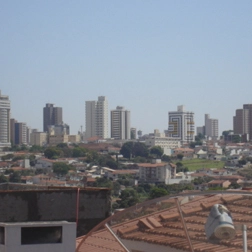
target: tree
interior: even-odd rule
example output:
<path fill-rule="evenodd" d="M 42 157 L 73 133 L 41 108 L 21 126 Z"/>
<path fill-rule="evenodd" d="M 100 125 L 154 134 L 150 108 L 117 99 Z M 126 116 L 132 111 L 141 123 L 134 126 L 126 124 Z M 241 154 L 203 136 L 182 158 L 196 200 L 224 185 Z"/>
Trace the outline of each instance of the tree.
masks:
<path fill-rule="evenodd" d="M 9 154 L 5 155 L 1 157 L 2 161 L 4 161 L 12 159 L 14 156 L 13 154 Z"/>
<path fill-rule="evenodd" d="M 168 194 L 167 190 L 163 188 L 154 187 L 150 190 L 149 197 L 151 199 L 158 198 L 164 196 L 168 195 Z"/>
<path fill-rule="evenodd" d="M 29 150 L 29 152 L 43 152 L 44 149 L 45 148 L 37 145 L 33 145 Z"/>
<path fill-rule="evenodd" d="M 120 151 L 120 153 L 124 156 L 122 157 L 126 158 L 130 159 L 133 153 L 133 144 L 135 143 L 131 142 L 128 142 L 124 143 Z"/>
<path fill-rule="evenodd" d="M 17 156 L 13 157 L 12 161 L 15 162 L 16 161 L 25 159 L 25 156 L 23 155 L 19 155 L 21 156 Z"/>
<path fill-rule="evenodd" d="M 233 143 L 240 143 L 242 139 L 240 135 L 233 135 L 232 140 Z"/>
<path fill-rule="evenodd" d="M 150 150 L 150 154 L 152 154 L 156 156 L 157 158 L 161 158 L 162 156 L 164 151 L 163 150 L 160 146 L 153 146 Z"/>
<path fill-rule="evenodd" d="M 139 201 L 138 195 L 136 191 L 134 189 L 130 188 L 131 189 L 126 189 L 121 192 L 120 199 L 122 199 L 117 201 L 117 202 L 119 206 L 119 208 L 126 208 L 134 205 L 138 203 Z"/>
<path fill-rule="evenodd" d="M 226 137 L 231 133 L 233 133 L 233 130 L 226 130 L 222 132 L 222 136 Z"/>
<path fill-rule="evenodd" d="M 50 147 L 46 149 L 45 149 L 44 153 L 45 157 L 47 157 L 49 159 L 54 159 L 58 158 L 61 154 L 61 151 L 58 149 L 54 147 Z"/>
<path fill-rule="evenodd" d="M 203 140 L 205 138 L 203 134 L 199 133 L 198 134 L 195 138 L 196 143 L 197 142 L 201 142 L 201 140 Z"/>
<path fill-rule="evenodd" d="M 138 163 L 146 163 L 147 161 L 148 160 L 144 157 L 137 156 L 137 158 L 136 156 L 133 160 L 133 162 Z"/>
<path fill-rule="evenodd" d="M 195 148 L 195 146 L 202 145 L 202 141 L 196 141 L 194 142 L 190 142 L 189 147 L 191 148 Z"/>
<path fill-rule="evenodd" d="M 9 175 L 9 182 L 20 183 L 21 181 L 21 176 L 19 172 L 17 171 L 15 171 Z"/>
<path fill-rule="evenodd" d="M 183 164 L 181 162 L 177 162 L 176 164 L 177 168 L 179 168 L 183 167 Z"/>
<path fill-rule="evenodd" d="M 140 142 L 136 142 L 133 147 L 133 154 L 136 158 L 136 156 L 147 157 L 149 156 L 149 152 L 148 148 L 145 144 Z"/>
<path fill-rule="evenodd" d="M 67 174 L 68 172 L 72 167 L 69 165 L 63 162 L 55 162 L 57 163 L 53 163 L 53 172 L 57 174 L 57 175 L 61 175 L 62 176 Z"/>
<path fill-rule="evenodd" d="M 237 189 L 242 187 L 238 184 L 239 183 L 233 182 L 229 185 L 229 189 Z"/>
<path fill-rule="evenodd" d="M 74 148 L 72 153 L 73 157 L 84 157 L 86 152 L 88 151 L 84 148 L 80 147 L 76 147 Z"/>
<path fill-rule="evenodd" d="M 148 183 L 141 183 L 143 184 L 139 184 L 138 187 L 139 188 L 143 188 L 144 192 L 149 193 L 153 186 Z"/>
<path fill-rule="evenodd" d="M 116 181 L 114 182 L 113 183 L 113 194 L 117 196 L 119 195 L 121 185 L 120 187 L 120 184 Z"/>
<path fill-rule="evenodd" d="M 239 165 L 244 165 L 248 162 L 246 160 L 242 159 L 243 160 L 238 160 Z"/>
<path fill-rule="evenodd" d="M 8 182 L 8 180 L 2 173 L 0 176 L 0 183 L 4 183 Z"/>
<path fill-rule="evenodd" d="M 106 166 L 112 169 L 117 169 L 118 167 L 118 165 L 116 161 L 112 159 L 106 161 Z"/>
<path fill-rule="evenodd" d="M 171 157 L 165 154 L 164 154 L 161 159 L 162 161 L 167 162 L 171 162 Z"/>
<path fill-rule="evenodd" d="M 182 160 L 184 156 L 182 155 L 184 154 L 177 154 L 177 159 Z"/>
<path fill-rule="evenodd" d="M 143 143 L 139 142 L 131 142 L 133 141 L 124 143 L 120 151 L 120 152 L 124 157 L 125 158 L 138 157 L 136 156 L 144 157 L 148 157 L 149 153 L 148 147 Z"/>
<path fill-rule="evenodd" d="M 59 145 L 58 143 L 56 147 L 59 148 L 68 148 L 68 144 L 66 143 L 59 143 Z"/>

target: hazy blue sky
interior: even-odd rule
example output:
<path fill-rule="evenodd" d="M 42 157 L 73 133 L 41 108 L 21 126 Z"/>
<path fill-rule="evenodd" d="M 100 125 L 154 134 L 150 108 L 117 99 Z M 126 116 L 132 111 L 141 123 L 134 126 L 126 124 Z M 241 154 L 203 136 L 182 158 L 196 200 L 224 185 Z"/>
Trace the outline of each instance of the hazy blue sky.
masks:
<path fill-rule="evenodd" d="M 162 131 L 168 127 L 168 111 L 175 111 L 178 105 L 185 105 L 187 110 L 195 112 L 195 126 L 201 126 L 204 121 L 204 114 L 209 113 L 211 117 L 219 119 L 220 131 L 233 128 L 232 122 L 235 109 L 241 108 L 243 104 L 252 102 L 252 1 L 212 0 L 185 0 L 122 1 L 116 0 L 87 1 L 25 0 L 0 0 L 0 88 L 3 94 L 10 96 L 12 117 L 21 122 L 26 122 L 29 126 L 42 130 L 43 116 L 42 110 L 47 102 L 63 107 L 63 120 L 71 126 L 71 133 L 76 134 L 82 124 L 85 130 L 85 100 L 96 100 L 99 95 L 107 96 L 110 110 L 120 105 L 131 111 L 131 125 L 148 133 L 157 128 Z"/>

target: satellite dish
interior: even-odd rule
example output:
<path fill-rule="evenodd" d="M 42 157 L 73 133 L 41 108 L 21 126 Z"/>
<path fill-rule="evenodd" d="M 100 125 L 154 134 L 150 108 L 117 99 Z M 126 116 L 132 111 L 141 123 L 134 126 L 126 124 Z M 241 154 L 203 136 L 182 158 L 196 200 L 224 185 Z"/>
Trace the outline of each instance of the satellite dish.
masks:
<path fill-rule="evenodd" d="M 228 209 L 223 205 L 219 204 L 215 204 L 211 209 L 209 216 L 205 225 L 205 232 L 207 237 L 209 241 L 215 242 L 219 240 L 229 240 L 235 237 L 236 233 L 232 218 L 230 213 Z"/>

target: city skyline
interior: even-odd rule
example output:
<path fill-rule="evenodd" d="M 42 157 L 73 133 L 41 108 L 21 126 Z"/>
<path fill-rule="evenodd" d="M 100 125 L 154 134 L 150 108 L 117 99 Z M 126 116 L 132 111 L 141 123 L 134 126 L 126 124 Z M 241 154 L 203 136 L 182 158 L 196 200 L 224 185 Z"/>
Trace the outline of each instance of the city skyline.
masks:
<path fill-rule="evenodd" d="M 111 119 L 112 121 L 111 115 L 113 111 L 124 109 L 124 107 L 118 106 L 117 105 L 116 110 L 108 107 L 108 100 L 106 96 L 98 96 L 98 100 L 96 101 L 85 101 L 85 122 L 87 121 L 87 103 L 93 105 L 88 110 L 94 110 L 88 112 L 89 114 L 92 113 L 96 116 L 97 111 L 96 110 L 100 108 L 101 109 L 106 113 L 105 124 L 108 125 L 104 128 L 106 128 L 104 132 L 108 132 L 107 134 L 103 133 L 109 137 L 105 137 L 108 138 L 112 137 L 111 124 Z M 46 103 L 46 107 L 43 108 L 43 124 L 42 128 L 46 127 L 45 126 L 45 117 L 47 117 L 47 115 L 45 115 L 46 110 L 50 109 L 50 107 L 52 111 L 48 114 L 52 114 L 50 117 L 55 121 L 56 125 L 67 125 L 69 128 L 69 125 L 63 123 L 62 119 L 63 117 L 63 108 L 61 107 L 54 107 L 54 103 Z M 168 126 L 163 131 L 161 128 L 161 132 L 169 131 L 169 122 L 170 118 L 169 114 L 175 113 L 175 114 L 180 111 L 191 114 L 193 114 L 193 123 L 194 127 L 193 132 L 194 130 L 193 136 L 195 136 L 199 133 L 203 133 L 204 132 L 202 131 L 207 130 L 201 126 L 195 125 L 194 121 L 195 113 L 192 111 L 185 111 L 185 105 L 178 105 L 177 107 L 177 111 L 168 111 Z M 209 114 L 205 114 L 205 125 L 207 125 L 207 123 L 208 119 L 210 124 L 214 123 L 214 129 L 212 125 L 207 131 L 209 131 L 210 133 L 213 129 L 215 133 L 215 137 L 221 136 L 222 131 L 221 133 L 218 129 L 219 119 L 214 119 L 210 118 Z M 93 132 L 89 132 L 93 136 L 97 136 L 96 131 L 97 131 L 96 126 L 93 126 L 97 123 L 94 121 L 93 123 L 89 122 L 89 128 L 93 128 Z M 244 134 L 242 133 L 238 133 L 238 130 L 236 133 L 235 125 L 234 120 L 232 126 L 229 130 L 233 130 L 235 134 Z M 39 129 L 37 128 L 30 127 L 29 123 L 25 122 L 23 123 L 26 124 L 28 129 L 32 129 L 40 131 Z M 239 111 L 242 109 L 237 109 L 234 111 L 233 121 L 235 117 L 236 115 L 237 117 L 237 111 Z M 11 102 L 8 95 L 1 96 L 5 98 L 7 97 L 9 103 Z M 83 125 L 81 125 L 80 129 L 75 134 L 79 132 L 83 131 Z M 204 135 L 212 137 L 214 136 L 208 133 L 208 135 L 206 131 Z M 251 107 L 252 105 L 250 104 L 243 104 L 243 108 L 244 106 Z M 157 129 L 157 128 L 149 132 L 144 132 L 144 134 L 148 134 Z M 10 119 L 14 120 L 16 120 L 11 117 L 11 108 L 10 111 Z M 85 131 L 87 128 L 87 124 L 85 123 Z M 103 109 L 104 105 L 103 104 L 105 101 L 105 110 Z M 100 120 L 104 120 L 103 115 Z M 129 109 L 125 111 L 130 113 Z M 10 137 L 11 135 L 11 127 L 10 129 Z M 52 118 L 53 113 L 55 118 Z M 42 132 L 47 132 L 45 131 L 41 131 Z M 1 91 L 0 89 L 0 93 L 1 95 Z M 130 126 L 128 126 L 129 128 L 130 130 Z M 159 127 L 158 130 L 160 130 Z M 93 125 L 92 127 L 90 126 Z"/>
<path fill-rule="evenodd" d="M 55 103 L 64 110 L 64 122 L 71 124 L 71 132 L 76 133 L 85 123 L 85 101 L 104 94 L 110 102 L 109 110 L 121 104 L 131 111 L 131 124 L 145 133 L 152 132 L 156 127 L 162 131 L 167 129 L 167 111 L 175 111 L 177 104 L 182 104 L 195 113 L 195 126 L 204 125 L 204 113 L 219 119 L 219 134 L 224 130 L 232 129 L 235 110 L 245 104 L 252 104 L 250 95 L 252 76 L 251 70 L 252 12 L 252 2 L 247 0 L 240 2 L 226 0 L 214 3 L 210 1 L 176 2 L 169 1 L 121 2 L 111 1 L 107 2 L 97 1 L 86 2 L 78 1 L 72 3 L 65 1 L 59 6 L 58 2 L 30 1 L 15 1 L 3 1 L 0 12 L 1 31 L 0 48 L 1 58 L 0 65 L 1 87 L 2 93 L 8 95 L 12 103 L 11 117 L 32 127 L 42 130 L 43 120 L 40 115 L 42 106 L 47 103 Z"/>

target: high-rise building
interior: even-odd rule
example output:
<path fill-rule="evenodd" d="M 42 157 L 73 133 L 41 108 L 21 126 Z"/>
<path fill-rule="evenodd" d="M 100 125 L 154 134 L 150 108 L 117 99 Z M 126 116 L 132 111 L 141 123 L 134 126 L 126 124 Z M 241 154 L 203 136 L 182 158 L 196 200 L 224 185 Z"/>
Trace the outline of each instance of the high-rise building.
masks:
<path fill-rule="evenodd" d="M 108 132 L 108 102 L 105 96 L 99 96 L 98 98 L 96 112 L 96 135 L 104 139 L 109 137 Z"/>
<path fill-rule="evenodd" d="M 88 138 L 96 136 L 99 137 L 104 138 L 102 139 L 108 138 L 108 102 L 105 96 L 99 96 L 97 101 L 86 101 L 85 106 L 86 104 L 86 111 L 85 115 L 86 119 L 86 137 Z"/>
<path fill-rule="evenodd" d="M 86 101 L 85 104 L 85 113 L 86 121 L 85 119 L 86 127 L 86 137 L 89 138 L 93 136 L 96 136 L 96 103 L 98 102 L 94 101 Z"/>
<path fill-rule="evenodd" d="M 217 139 L 219 135 L 217 134 L 219 134 L 218 129 L 219 131 L 218 124 L 218 119 L 211 119 L 209 115 L 210 114 L 205 114 L 205 134 L 207 137 L 211 137 L 213 139 Z"/>
<path fill-rule="evenodd" d="M 10 101 L 8 96 L 5 96 L 1 94 L 1 89 L 0 92 L 0 148 L 4 147 L 8 147 L 11 145 L 10 142 Z"/>
<path fill-rule="evenodd" d="M 117 106 L 115 110 L 111 110 L 111 138 L 123 140 L 124 139 L 131 139 L 130 130 L 130 111 L 124 109 L 124 107 L 118 106 Z"/>
<path fill-rule="evenodd" d="M 15 123 L 17 123 L 17 120 L 16 120 L 12 118 L 10 120 L 10 139 L 12 144 L 15 144 Z"/>
<path fill-rule="evenodd" d="M 252 104 L 244 104 L 242 109 L 237 109 L 236 112 L 235 116 L 233 118 L 233 126 L 234 134 L 247 134 L 249 135 L 249 139 L 252 140 Z"/>
<path fill-rule="evenodd" d="M 130 134 L 131 134 L 130 138 L 132 139 L 136 139 L 137 135 L 137 129 L 133 127 L 131 128 L 130 129 Z"/>
<path fill-rule="evenodd" d="M 47 144 L 47 133 L 43 132 L 32 132 L 30 135 L 30 141 L 31 145 L 43 146 Z"/>
<path fill-rule="evenodd" d="M 15 142 L 13 142 L 17 145 L 21 145 L 22 144 L 26 145 L 27 143 L 27 128 L 26 123 L 22 123 L 16 122 L 15 125 Z"/>
<path fill-rule="evenodd" d="M 192 112 L 185 111 L 185 107 L 182 105 L 177 107 L 177 111 L 172 112 L 168 112 L 168 120 L 169 124 L 168 129 L 168 136 L 174 138 L 178 139 L 180 140 L 182 144 L 187 143 L 194 141 L 195 130 L 194 127 L 194 113 Z"/>
<path fill-rule="evenodd" d="M 50 104 L 48 103 L 47 102 L 46 107 L 43 108 L 43 130 L 44 132 L 48 132 L 48 126 L 53 125 L 59 125 L 63 123 L 63 117 L 62 108 L 60 107 L 54 107 L 54 104 Z"/>

